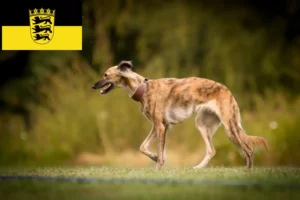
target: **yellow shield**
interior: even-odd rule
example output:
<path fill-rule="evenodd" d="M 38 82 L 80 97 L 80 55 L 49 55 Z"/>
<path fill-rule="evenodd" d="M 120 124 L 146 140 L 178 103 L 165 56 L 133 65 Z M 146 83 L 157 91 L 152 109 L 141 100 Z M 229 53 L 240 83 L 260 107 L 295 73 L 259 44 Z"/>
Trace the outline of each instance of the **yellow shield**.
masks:
<path fill-rule="evenodd" d="M 38 44 L 46 44 L 50 42 L 53 38 L 54 34 L 54 26 L 55 14 L 55 10 L 45 9 L 42 8 L 40 9 L 29 10 L 30 25 L 30 29 L 31 35 L 32 40 Z"/>

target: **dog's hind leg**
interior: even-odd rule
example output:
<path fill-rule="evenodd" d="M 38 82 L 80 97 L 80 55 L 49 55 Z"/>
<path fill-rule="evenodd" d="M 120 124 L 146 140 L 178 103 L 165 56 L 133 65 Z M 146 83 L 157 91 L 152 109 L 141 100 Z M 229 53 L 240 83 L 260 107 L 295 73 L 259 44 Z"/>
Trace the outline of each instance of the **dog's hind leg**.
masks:
<path fill-rule="evenodd" d="M 220 125 L 220 121 L 217 115 L 209 110 L 201 110 L 197 115 L 195 119 L 195 123 L 196 127 L 200 132 L 205 143 L 206 147 L 206 154 L 204 158 L 201 162 L 201 163 L 194 167 L 194 169 L 199 168 L 204 168 L 209 162 L 215 154 L 216 152 L 212 142 L 213 135 L 214 135 Z"/>
<path fill-rule="evenodd" d="M 152 129 L 147 137 L 142 144 L 141 143 L 140 150 L 141 152 L 146 155 L 154 161 L 157 162 L 157 156 L 153 153 L 150 151 L 149 152 L 149 147 L 151 143 L 155 140 L 157 136 L 155 127 L 153 125 Z"/>

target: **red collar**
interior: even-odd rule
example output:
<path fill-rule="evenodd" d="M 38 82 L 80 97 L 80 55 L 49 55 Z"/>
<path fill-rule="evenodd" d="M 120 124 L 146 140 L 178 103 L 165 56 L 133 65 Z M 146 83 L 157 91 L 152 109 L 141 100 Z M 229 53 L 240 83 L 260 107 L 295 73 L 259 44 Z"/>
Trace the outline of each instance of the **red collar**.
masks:
<path fill-rule="evenodd" d="M 131 98 L 136 101 L 140 102 L 144 93 L 146 92 L 147 88 L 147 83 L 148 79 L 145 79 L 137 88 L 135 92 L 134 93 Z"/>

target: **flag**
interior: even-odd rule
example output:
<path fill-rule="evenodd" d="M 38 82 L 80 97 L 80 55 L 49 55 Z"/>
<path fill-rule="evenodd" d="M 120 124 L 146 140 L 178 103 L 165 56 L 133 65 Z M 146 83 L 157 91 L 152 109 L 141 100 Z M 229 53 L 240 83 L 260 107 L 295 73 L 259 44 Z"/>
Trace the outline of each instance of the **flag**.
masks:
<path fill-rule="evenodd" d="M 65 0 L 55 1 L 57 2 L 49 1 L 36 1 L 31 0 L 27 1 L 5 1 L 9 3 L 2 4 L 1 9 L 2 14 L 1 18 L 2 22 L 1 26 L 2 40 L 2 50 L 82 50 L 82 2 L 78 0 L 69 1 Z"/>

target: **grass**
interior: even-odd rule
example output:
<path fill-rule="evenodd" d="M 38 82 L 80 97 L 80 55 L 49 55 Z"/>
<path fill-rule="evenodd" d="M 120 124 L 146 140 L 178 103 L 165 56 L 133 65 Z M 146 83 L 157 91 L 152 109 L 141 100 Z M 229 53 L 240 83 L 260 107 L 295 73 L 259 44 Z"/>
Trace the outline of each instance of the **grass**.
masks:
<path fill-rule="evenodd" d="M 95 183 L 58 182 L 44 181 L 22 180 L 12 180 L 0 181 L 0 199 L 74 199 L 72 200 L 81 199 L 174 199 L 223 199 L 229 198 L 234 199 L 299 199 L 300 195 L 299 188 L 280 187 L 276 187 L 271 184 L 300 184 L 300 168 L 288 168 L 284 167 L 270 168 L 255 168 L 250 171 L 243 168 L 235 168 L 213 167 L 203 169 L 195 170 L 188 168 L 166 168 L 160 171 L 150 168 L 131 168 L 85 167 L 43 167 L 41 168 L 30 168 L 22 169 L 20 168 L 0 169 L 0 176 L 35 176 L 58 177 L 83 177 L 112 179 L 133 180 L 142 180 L 181 181 L 187 180 L 196 181 L 212 181 L 216 182 L 233 181 L 240 181 L 248 183 L 262 183 L 267 184 L 263 187 L 216 185 L 174 184 L 144 184 L 133 182 L 124 184 L 116 183 Z"/>

